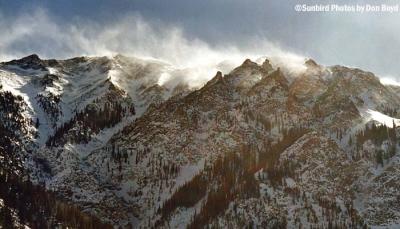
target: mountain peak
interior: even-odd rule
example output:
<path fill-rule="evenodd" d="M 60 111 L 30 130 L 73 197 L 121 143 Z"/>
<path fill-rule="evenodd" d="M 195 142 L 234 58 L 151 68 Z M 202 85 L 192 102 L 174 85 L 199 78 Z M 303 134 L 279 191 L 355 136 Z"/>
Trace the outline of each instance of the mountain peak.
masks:
<path fill-rule="evenodd" d="M 32 61 L 41 61 L 40 57 L 36 54 L 30 54 L 32 55 L 27 55 L 29 56 L 24 57 L 21 59 L 19 60 Z"/>
<path fill-rule="evenodd" d="M 20 59 L 10 61 L 5 63 L 5 64 L 10 65 L 16 65 L 24 69 L 29 69 L 29 68 L 37 70 L 42 69 L 40 70 L 44 70 L 45 69 L 45 65 L 43 60 L 39 58 L 40 57 L 36 54 L 31 54 L 31 55 L 24 57 Z"/>
<path fill-rule="evenodd" d="M 216 76 L 214 77 L 222 78 L 222 72 L 221 71 L 217 71 Z"/>
<path fill-rule="evenodd" d="M 262 63 L 261 68 L 267 71 L 268 72 L 272 71 L 273 69 L 272 65 L 271 65 L 269 60 L 268 59 L 264 59 L 266 60 Z"/>
<path fill-rule="evenodd" d="M 278 66 L 277 70 L 271 73 L 268 78 L 273 79 L 278 82 L 279 82 L 283 85 L 288 85 L 289 83 L 289 82 L 286 78 Z"/>
<path fill-rule="evenodd" d="M 307 68 L 314 68 L 319 67 L 321 66 L 317 64 L 316 61 L 313 60 L 313 59 L 309 59 L 305 61 L 305 64 Z"/>
<path fill-rule="evenodd" d="M 249 59 L 247 59 L 242 63 L 241 67 L 251 67 L 258 66 L 257 63 L 254 62 Z"/>
<path fill-rule="evenodd" d="M 221 71 L 217 71 L 216 75 L 210 80 L 207 82 L 206 86 L 212 85 L 223 79 L 223 76 Z"/>

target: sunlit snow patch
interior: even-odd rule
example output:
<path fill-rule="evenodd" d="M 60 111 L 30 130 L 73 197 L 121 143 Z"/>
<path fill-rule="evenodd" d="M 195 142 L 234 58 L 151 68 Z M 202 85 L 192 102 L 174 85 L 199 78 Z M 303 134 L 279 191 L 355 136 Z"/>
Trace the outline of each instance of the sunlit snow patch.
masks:
<path fill-rule="evenodd" d="M 393 77 L 382 77 L 381 79 L 380 77 L 380 82 L 385 85 L 389 85 L 400 86 L 400 82 L 398 81 Z"/>
<path fill-rule="evenodd" d="M 360 110 L 360 112 L 361 116 L 367 119 L 367 121 L 373 120 L 380 123 L 385 125 L 389 127 L 393 127 L 393 121 L 397 127 L 398 126 L 400 125 L 400 119 L 397 119 L 389 116 L 377 111 L 369 109 L 362 109 L 364 110 Z"/>

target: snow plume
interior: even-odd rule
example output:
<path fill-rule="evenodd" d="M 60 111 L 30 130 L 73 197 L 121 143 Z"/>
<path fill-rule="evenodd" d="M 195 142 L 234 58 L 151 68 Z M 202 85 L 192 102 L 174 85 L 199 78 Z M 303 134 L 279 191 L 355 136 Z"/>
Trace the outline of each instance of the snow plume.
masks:
<path fill-rule="evenodd" d="M 164 74 L 160 79 L 162 83 L 175 84 L 184 80 L 191 86 L 200 86 L 215 75 L 216 71 L 227 73 L 234 67 L 239 66 L 247 57 L 254 61 L 266 55 L 278 66 L 283 64 L 296 71 L 302 68 L 305 58 L 295 54 L 283 51 L 279 46 L 263 38 L 250 39 L 248 47 L 238 47 L 233 44 L 228 44 L 224 46 L 213 47 L 199 39 L 186 37 L 183 30 L 179 27 L 161 22 L 147 21 L 139 15 L 123 16 L 107 24 L 102 24 L 92 21 L 84 21 L 76 19 L 67 24 L 57 23 L 44 9 L 37 9 L 29 13 L 18 15 L 12 19 L 2 16 L 0 10 L 0 31 L 7 35 L 0 36 L 0 62 L 14 58 L 19 58 L 36 52 L 41 58 L 67 58 L 84 55 L 91 56 L 111 56 L 117 53 L 134 57 L 156 59 L 169 64 L 174 67 L 173 74 Z"/>

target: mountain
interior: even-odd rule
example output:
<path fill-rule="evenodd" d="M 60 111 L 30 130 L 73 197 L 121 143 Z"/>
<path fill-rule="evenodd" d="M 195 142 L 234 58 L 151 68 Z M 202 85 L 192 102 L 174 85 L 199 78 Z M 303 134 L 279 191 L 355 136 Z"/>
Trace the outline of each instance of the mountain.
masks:
<path fill-rule="evenodd" d="M 181 70 L 164 62 L 118 55 L 113 57 L 81 57 L 65 60 L 42 60 L 36 54 L 0 64 L 0 132 L 4 137 L 0 143 L 0 158 L 1 178 L 7 185 L 0 191 L 0 207 L 9 224 L 37 227 L 52 227 L 56 225 L 95 228 L 118 226 L 138 228 L 194 228 L 215 227 L 241 228 L 245 227 L 268 228 L 329 228 L 398 227 L 400 223 L 399 199 L 400 177 L 397 171 L 400 167 L 400 88 L 392 85 L 383 85 L 373 73 L 342 66 L 323 66 L 310 59 L 304 62 L 304 70 L 290 74 L 290 64 L 277 64 L 267 59 L 257 63 L 248 59 L 227 74 L 219 72 L 201 87 L 194 88 L 183 82 L 163 84 L 162 78 Z M 41 224 L 35 224 L 34 217 L 43 219 Z M 31 207 L 25 212 L 24 199 Z M 53 205 L 41 205 L 42 202 L 58 203 Z"/>

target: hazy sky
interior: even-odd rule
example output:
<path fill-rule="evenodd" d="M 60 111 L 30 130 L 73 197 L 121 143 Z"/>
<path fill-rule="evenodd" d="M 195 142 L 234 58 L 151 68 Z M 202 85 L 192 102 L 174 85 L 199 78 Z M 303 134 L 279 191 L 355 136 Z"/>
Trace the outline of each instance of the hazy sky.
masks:
<path fill-rule="evenodd" d="M 99 55 L 119 52 L 131 55 L 146 55 L 178 62 L 193 54 L 200 58 L 208 58 L 210 53 L 219 56 L 213 50 L 226 55 L 230 53 L 259 54 L 270 55 L 277 50 L 314 58 L 319 62 L 327 65 L 340 64 L 358 67 L 372 71 L 382 76 L 391 76 L 400 80 L 400 67 L 398 63 L 400 51 L 400 13 L 312 13 L 296 12 L 293 7 L 297 4 L 333 3 L 338 4 L 393 4 L 397 1 L 383 0 L 374 1 L 324 0 L 317 1 L 311 0 L 202 0 L 198 1 L 180 0 L 128 0 L 112 1 L 100 0 L 64 1 L 32 1 L 20 0 L 8 1 L 0 0 L 0 60 L 19 57 L 32 53 L 37 53 L 44 58 L 65 58 L 77 55 Z"/>

